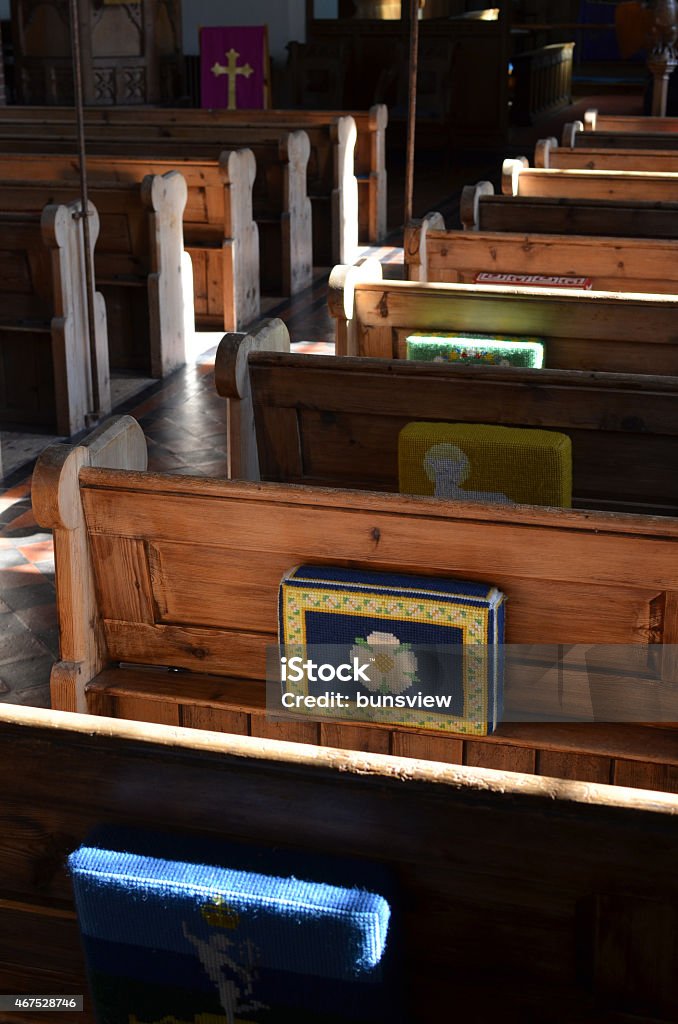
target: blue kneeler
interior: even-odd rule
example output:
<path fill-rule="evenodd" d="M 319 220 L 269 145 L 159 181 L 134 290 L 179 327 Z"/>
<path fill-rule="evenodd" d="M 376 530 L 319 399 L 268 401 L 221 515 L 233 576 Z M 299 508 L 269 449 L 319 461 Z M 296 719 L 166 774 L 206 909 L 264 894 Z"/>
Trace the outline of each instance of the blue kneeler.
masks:
<path fill-rule="evenodd" d="M 227 848 L 203 841 L 105 829 L 71 855 L 69 864 L 98 1024 L 318 1024 L 393 1021 L 397 1005 L 388 977 L 387 941 L 391 912 L 388 900 L 371 883 L 380 876 L 370 867 L 278 851 L 258 851 L 232 845 Z"/>

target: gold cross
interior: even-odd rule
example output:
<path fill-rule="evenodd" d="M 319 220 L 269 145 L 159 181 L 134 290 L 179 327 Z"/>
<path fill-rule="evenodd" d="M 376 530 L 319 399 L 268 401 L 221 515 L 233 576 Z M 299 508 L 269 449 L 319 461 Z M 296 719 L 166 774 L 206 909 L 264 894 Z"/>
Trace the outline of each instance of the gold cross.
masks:
<path fill-rule="evenodd" d="M 237 108 L 236 97 L 236 84 L 238 75 L 243 75 L 246 79 L 253 73 L 253 69 L 249 63 L 242 66 L 237 66 L 237 60 L 240 54 L 232 48 L 226 54 L 228 61 L 227 66 L 222 65 L 215 61 L 211 69 L 212 74 L 216 77 L 224 75 L 228 75 L 228 101 L 227 110 L 234 110 Z"/>

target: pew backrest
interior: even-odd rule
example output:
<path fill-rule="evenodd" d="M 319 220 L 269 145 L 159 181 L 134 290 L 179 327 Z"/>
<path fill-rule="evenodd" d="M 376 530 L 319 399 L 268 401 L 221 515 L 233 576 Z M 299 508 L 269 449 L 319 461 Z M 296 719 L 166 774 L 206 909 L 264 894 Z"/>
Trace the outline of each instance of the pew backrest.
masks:
<path fill-rule="evenodd" d="M 564 126 L 560 142 L 564 148 L 631 150 L 654 151 L 652 150 L 673 151 L 678 147 L 678 134 L 666 131 L 656 131 L 649 126 L 637 131 L 617 131 L 613 129 L 591 131 L 587 131 L 582 121 L 575 121 Z"/>
<path fill-rule="evenodd" d="M 660 132 L 669 134 L 678 131 L 678 118 L 640 115 L 616 115 L 602 114 L 596 109 L 590 109 L 585 112 L 583 122 L 585 131 L 613 131 L 623 133 L 641 133 L 645 132 L 656 133 Z"/>
<path fill-rule="evenodd" d="M 675 321 L 678 299 L 671 295 L 650 295 L 539 288 L 521 288 L 409 282 L 382 279 L 379 263 L 369 260 L 350 268 L 335 267 L 329 282 L 329 309 L 336 321 L 337 354 L 403 358 L 406 353 L 406 337 L 417 332 L 453 331 L 541 337 L 546 341 L 547 366 L 556 369 L 579 369 L 666 375 L 678 375 Z"/>
<path fill-rule="evenodd" d="M 86 993 L 82 1024 L 95 1024 L 66 859 L 98 826 L 113 825 L 265 849 L 374 864 L 390 877 L 393 916 L 389 941 L 399 946 L 404 1018 L 437 1019 L 453 985 L 458 1011 L 473 1014 L 477 1008 L 476 988 L 467 984 L 481 959 L 484 970 L 507 979 L 483 994 L 483 1013 L 499 1017 L 542 1012 L 546 999 L 554 1004 L 554 1024 L 573 1019 L 592 1020 L 633 993 L 637 1005 L 665 1007 L 668 1016 L 673 1005 L 670 966 L 638 975 L 638 961 L 648 956 L 662 966 L 666 940 L 673 934 L 670 908 L 678 898 L 674 856 L 678 833 L 677 800 L 672 796 L 495 771 L 338 750 L 320 750 L 258 737 L 219 736 L 214 733 L 4 705 L 0 709 L 0 742 L 9 765 L 0 803 L 4 839 L 0 853 L 0 898 L 4 907 L 0 935 L 0 984 L 5 991 Z M 12 1012 L 16 1024 L 33 1024 L 34 1011 Z M 641 935 L 634 926 L 640 914 L 644 923 Z"/>
<path fill-rule="evenodd" d="M 580 136 L 583 140 L 582 144 L 560 145 L 554 137 L 540 140 L 536 143 L 534 165 L 538 168 L 549 168 L 565 170 L 576 169 L 657 172 L 675 173 L 678 169 L 678 152 L 675 147 L 658 145 L 646 148 L 617 146 L 613 148 L 611 141 L 604 145 L 593 145 L 598 133 L 570 132 L 566 137 L 574 143 Z M 659 136 L 658 143 L 663 140 Z"/>
<path fill-rule="evenodd" d="M 414 361 L 316 356 L 284 353 L 285 327 L 275 320 L 253 335 L 224 337 L 215 361 L 216 390 L 234 404 L 251 402 L 259 446 L 259 476 L 268 481 L 327 487 L 352 487 L 369 490 L 398 491 L 398 435 L 410 421 L 487 423 L 554 430 L 569 434 L 573 447 L 573 497 L 574 505 L 622 512 L 632 508 L 652 514 L 678 515 L 678 483 L 667 478 L 666 465 L 678 449 L 678 379 L 624 374 L 423 363 Z M 233 345 L 248 362 L 248 375 L 234 372 Z M 244 460 L 239 475 L 248 472 Z"/>
<path fill-rule="evenodd" d="M 638 200 L 577 199 L 542 196 L 511 196 L 495 195 L 493 185 L 487 181 L 463 188 L 460 206 L 460 219 L 464 230 L 528 232 L 532 234 L 569 234 L 614 236 L 626 238 L 678 238 L 678 203 L 654 202 Z"/>
<path fill-rule="evenodd" d="M 678 202 L 678 174 L 657 171 L 581 169 L 530 168 L 525 159 L 510 159 L 504 161 L 502 171 L 502 191 L 504 195 L 538 196 L 585 199 L 626 200 L 653 202 Z"/>
<path fill-rule="evenodd" d="M 404 248 L 408 279 L 413 281 L 450 282 L 474 284 L 479 273 L 511 275 L 539 275 L 557 278 L 576 277 L 588 280 L 588 286 L 598 291 L 620 291 L 676 294 L 678 290 L 678 239 L 663 240 L 542 233 L 533 236 L 517 228 L 513 233 L 482 231 L 447 231 L 439 214 L 431 214 L 406 226 Z M 510 197 L 508 203 L 516 202 Z"/>
<path fill-rule="evenodd" d="M 492 738 L 442 736 L 390 724 L 275 720 L 265 698 L 266 654 L 277 638 L 277 601 L 280 579 L 292 567 L 306 562 L 388 572 L 473 579 L 496 584 L 511 600 L 505 642 L 520 644 L 632 644 L 649 658 L 651 644 L 676 641 L 678 574 L 674 557 L 678 520 L 668 517 L 457 502 L 393 494 L 181 477 L 146 473 L 144 437 L 135 422 L 123 416 L 78 445 L 47 448 L 33 477 L 33 504 L 39 524 L 54 529 L 61 650 L 52 674 L 52 703 L 56 708 L 226 731 L 491 766 L 523 764 L 525 771 L 540 772 L 553 755 L 569 778 L 588 777 L 578 759 L 594 757 L 617 783 L 669 788 L 678 758 L 676 732 L 658 728 L 594 726 L 572 734 L 557 725 L 505 724 Z"/>

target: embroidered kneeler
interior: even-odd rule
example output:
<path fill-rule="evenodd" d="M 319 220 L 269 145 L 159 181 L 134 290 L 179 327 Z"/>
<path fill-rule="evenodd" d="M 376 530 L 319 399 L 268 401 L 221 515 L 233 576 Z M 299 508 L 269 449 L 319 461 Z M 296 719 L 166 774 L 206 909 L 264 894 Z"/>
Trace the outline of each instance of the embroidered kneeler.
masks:
<path fill-rule="evenodd" d="M 558 432 L 527 428 L 518 428 L 481 424 L 425 422 L 412 422 L 400 431 L 398 447 L 400 493 L 430 495 L 449 500 L 476 501 L 509 505 L 518 503 L 556 507 L 570 507 L 572 502 L 572 458 L 570 437 Z"/>
<path fill-rule="evenodd" d="M 541 368 L 544 364 L 544 344 L 542 339 L 529 337 L 475 334 L 458 332 L 452 333 L 443 332 L 432 335 L 416 333 L 406 338 L 406 357 L 411 360 L 456 363 L 460 364 L 514 366 L 532 368 Z"/>
<path fill-rule="evenodd" d="M 123 830 L 107 829 L 69 856 L 69 865 L 98 1024 L 274 1024 L 289 1020 L 299 1024 L 384 1023 L 397 1015 L 383 973 L 391 912 L 388 900 L 370 885 L 378 876 L 374 869 L 333 861 L 329 867 L 321 859 L 302 853 L 222 849 L 191 839 L 128 834 Z M 350 882 L 342 885 L 342 870 Z"/>

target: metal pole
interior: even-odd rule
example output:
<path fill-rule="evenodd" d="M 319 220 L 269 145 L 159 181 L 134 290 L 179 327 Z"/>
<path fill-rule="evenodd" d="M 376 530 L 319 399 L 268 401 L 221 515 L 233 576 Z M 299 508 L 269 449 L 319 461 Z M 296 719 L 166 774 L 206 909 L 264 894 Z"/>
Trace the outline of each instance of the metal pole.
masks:
<path fill-rule="evenodd" d="M 82 220 L 85 273 L 87 316 L 89 339 L 90 369 L 93 407 L 87 418 L 93 424 L 101 417 L 96 340 L 94 285 L 92 270 L 92 257 L 89 225 L 88 196 L 83 101 L 79 13 L 78 0 L 70 0 L 70 13 L 77 134 L 78 153 L 80 170 L 80 186 L 82 210 L 80 216 Z"/>
<path fill-rule="evenodd" d="M 407 129 L 404 213 L 404 224 L 406 225 L 411 221 L 413 214 L 413 202 L 415 139 L 417 75 L 418 66 L 419 10 L 419 0 L 410 0 L 410 39 L 409 62 L 409 95 Z"/>

